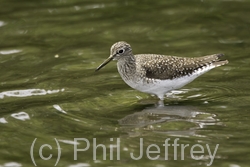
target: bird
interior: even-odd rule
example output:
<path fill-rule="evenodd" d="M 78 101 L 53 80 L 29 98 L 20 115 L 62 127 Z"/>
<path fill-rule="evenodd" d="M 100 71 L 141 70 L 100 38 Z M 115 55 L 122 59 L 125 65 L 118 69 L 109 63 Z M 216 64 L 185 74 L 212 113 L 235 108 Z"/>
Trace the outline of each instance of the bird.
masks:
<path fill-rule="evenodd" d="M 106 65 L 113 60 L 117 60 L 117 68 L 120 75 L 126 84 L 135 89 L 142 92 L 152 94 L 157 96 L 160 100 L 164 100 L 166 93 L 180 88 L 191 82 L 198 77 L 214 68 L 227 64 L 230 61 L 226 60 L 221 60 L 222 54 L 215 54 L 199 57 L 181 57 L 165 55 L 153 54 L 138 54 L 134 55 L 132 51 L 131 45 L 124 41 L 120 41 L 115 43 L 111 46 L 110 52 L 110 56 L 100 65 L 94 71 L 98 71 Z"/>

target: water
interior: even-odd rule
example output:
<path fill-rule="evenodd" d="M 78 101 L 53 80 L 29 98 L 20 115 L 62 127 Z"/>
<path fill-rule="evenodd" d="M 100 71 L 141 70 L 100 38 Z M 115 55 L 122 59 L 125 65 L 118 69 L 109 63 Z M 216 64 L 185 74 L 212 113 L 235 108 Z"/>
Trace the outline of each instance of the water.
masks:
<path fill-rule="evenodd" d="M 8 167 L 25 166 L 49 166 L 72 167 L 95 166 L 154 166 L 158 167 L 177 166 L 196 166 L 241 167 L 249 166 L 250 147 L 249 86 L 249 51 L 249 14 L 250 1 L 227 1 L 223 0 L 199 1 L 137 1 L 79 1 L 55 0 L 53 1 L 2 1 L 0 23 L 0 63 L 1 67 L 0 100 L 0 125 L 2 130 L 0 140 L 0 166 Z M 224 53 L 230 64 L 215 69 L 200 77 L 190 84 L 177 91 L 172 92 L 165 101 L 165 107 L 157 108 L 154 104 L 158 101 L 155 97 L 133 90 L 122 81 L 116 69 L 116 64 L 112 62 L 97 73 L 93 71 L 103 60 L 109 56 L 109 49 L 112 44 L 123 39 L 130 43 L 134 53 L 153 53 L 192 57 L 218 53 Z M 201 152 L 192 157 L 190 152 L 195 144 L 200 144 L 193 149 Z M 106 147 L 106 152 L 102 151 L 102 146 L 94 149 L 95 142 L 102 145 Z M 164 144 L 167 139 L 170 145 L 166 154 Z M 85 149 L 89 141 L 89 149 L 85 151 L 79 151 L 75 154 L 76 149 Z M 176 150 L 172 145 L 176 141 L 179 145 Z M 62 152 L 57 164 L 58 152 Z M 140 148 L 144 152 L 140 159 Z M 147 155 L 147 149 L 154 152 Z M 183 151 L 182 146 L 189 144 Z M 209 156 L 214 153 L 214 160 Z M 132 158 L 139 157 L 137 161 Z"/>

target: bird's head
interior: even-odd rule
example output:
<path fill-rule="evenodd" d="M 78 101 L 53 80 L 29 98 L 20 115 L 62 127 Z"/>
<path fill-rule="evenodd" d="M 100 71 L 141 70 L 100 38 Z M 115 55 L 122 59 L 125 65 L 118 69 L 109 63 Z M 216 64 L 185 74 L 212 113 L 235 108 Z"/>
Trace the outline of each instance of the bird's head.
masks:
<path fill-rule="evenodd" d="M 106 65 L 112 60 L 118 60 L 127 56 L 130 56 L 132 52 L 131 46 L 126 42 L 122 41 L 118 42 L 115 42 L 117 43 L 113 44 L 110 50 L 110 56 L 95 70 L 97 71 L 99 70 Z"/>

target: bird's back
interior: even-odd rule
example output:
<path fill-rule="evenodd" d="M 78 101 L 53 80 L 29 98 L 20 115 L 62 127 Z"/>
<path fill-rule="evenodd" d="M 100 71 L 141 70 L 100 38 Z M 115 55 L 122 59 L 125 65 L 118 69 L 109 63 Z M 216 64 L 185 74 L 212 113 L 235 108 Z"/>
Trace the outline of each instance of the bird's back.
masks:
<path fill-rule="evenodd" d="M 183 57 L 169 56 L 150 54 L 137 54 L 139 55 L 135 55 L 136 63 L 138 67 L 140 72 L 144 72 L 144 74 L 147 78 L 154 79 L 164 80 L 167 79 L 172 79 L 179 78 L 184 76 L 191 75 L 196 72 L 200 70 L 211 69 L 211 67 L 215 67 L 223 65 L 228 63 L 228 61 L 226 60 L 220 60 L 220 57 L 224 55 L 222 54 L 217 54 L 200 57 L 193 58 Z"/>

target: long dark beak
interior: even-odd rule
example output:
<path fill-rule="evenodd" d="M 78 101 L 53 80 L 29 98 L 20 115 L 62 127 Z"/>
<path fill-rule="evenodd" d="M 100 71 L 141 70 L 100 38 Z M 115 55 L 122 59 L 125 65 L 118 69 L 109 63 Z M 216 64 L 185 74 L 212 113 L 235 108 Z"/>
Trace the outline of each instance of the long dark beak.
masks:
<path fill-rule="evenodd" d="M 105 60 L 99 67 L 97 67 L 95 71 L 98 71 L 99 70 L 106 65 L 111 61 L 112 61 L 115 55 L 110 55 L 110 57 Z"/>

